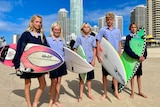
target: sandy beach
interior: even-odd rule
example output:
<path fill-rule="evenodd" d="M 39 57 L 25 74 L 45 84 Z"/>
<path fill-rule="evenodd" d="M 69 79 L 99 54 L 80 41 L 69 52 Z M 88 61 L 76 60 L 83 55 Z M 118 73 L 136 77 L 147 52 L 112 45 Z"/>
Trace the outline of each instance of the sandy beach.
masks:
<path fill-rule="evenodd" d="M 63 106 L 64 107 L 117 107 L 159 107 L 160 105 L 160 80 L 159 82 L 160 76 L 160 47 L 155 47 L 157 48 L 148 48 L 148 56 L 147 58 L 143 63 L 142 88 L 143 92 L 148 96 L 148 98 L 144 98 L 140 96 L 137 95 L 138 89 L 137 91 L 137 86 L 136 77 L 135 80 L 135 98 L 133 99 L 130 98 L 130 82 L 128 83 L 126 88 L 120 93 L 122 100 L 119 100 L 116 98 L 111 90 L 111 83 L 112 77 L 108 75 L 108 88 L 107 86 L 108 92 L 108 96 L 109 97 L 104 100 L 100 100 L 100 98 L 103 92 L 101 76 L 102 76 L 101 70 L 101 66 L 97 61 L 95 68 L 95 78 L 92 82 L 92 93 L 95 98 L 96 98 L 95 101 L 90 100 L 87 96 L 87 92 L 86 88 L 84 91 L 83 100 L 79 103 L 77 102 L 77 98 L 79 94 L 79 87 L 78 74 L 73 73 L 68 71 L 68 75 L 64 76 L 62 79 L 60 95 L 60 99 L 59 99 Z M 15 74 L 15 70 L 12 68 L 0 64 L 0 107 L 27 107 L 25 100 L 24 91 L 24 80 L 19 78 Z M 47 86 L 41 98 L 39 103 L 39 107 L 47 107 L 47 105 L 49 101 L 49 94 L 50 82 L 49 75 L 46 75 Z M 37 79 L 32 79 L 31 92 L 31 98 L 33 102 L 34 95 L 38 86 L 38 83 Z M 54 104 L 53 107 L 57 107 Z"/>

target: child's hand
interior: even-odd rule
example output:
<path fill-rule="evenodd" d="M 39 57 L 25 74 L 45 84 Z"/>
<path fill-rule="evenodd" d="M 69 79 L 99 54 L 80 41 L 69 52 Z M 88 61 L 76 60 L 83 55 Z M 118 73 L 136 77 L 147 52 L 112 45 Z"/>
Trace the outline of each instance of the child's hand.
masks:
<path fill-rule="evenodd" d="M 91 64 L 94 68 L 95 65 L 95 61 L 92 61 Z"/>
<path fill-rule="evenodd" d="M 144 56 L 141 56 L 139 59 L 140 63 L 141 62 L 145 60 Z"/>
<path fill-rule="evenodd" d="M 100 55 L 97 55 L 97 58 L 100 64 L 102 61 L 102 59 Z"/>

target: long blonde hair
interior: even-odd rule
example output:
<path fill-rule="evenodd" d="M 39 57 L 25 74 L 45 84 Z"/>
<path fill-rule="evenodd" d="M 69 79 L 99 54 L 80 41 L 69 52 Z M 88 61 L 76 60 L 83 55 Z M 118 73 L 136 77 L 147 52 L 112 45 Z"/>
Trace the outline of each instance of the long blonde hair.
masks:
<path fill-rule="evenodd" d="M 26 30 L 26 31 L 31 32 L 34 30 L 33 23 L 33 22 L 36 18 L 40 18 L 42 21 L 42 17 L 39 15 L 33 15 L 30 20 L 28 27 Z M 44 37 L 43 39 L 44 33 L 44 31 L 42 26 L 41 24 L 41 28 L 40 28 L 38 33 L 40 33 L 41 37 L 42 44 L 44 41 Z"/>
<path fill-rule="evenodd" d="M 54 36 L 53 33 L 53 31 L 54 27 L 58 26 L 60 29 L 60 33 L 61 31 L 60 36 L 60 37 L 63 41 L 64 39 L 64 38 L 62 34 L 63 31 L 61 25 L 57 22 L 53 23 L 52 24 L 50 30 L 50 36 Z"/>

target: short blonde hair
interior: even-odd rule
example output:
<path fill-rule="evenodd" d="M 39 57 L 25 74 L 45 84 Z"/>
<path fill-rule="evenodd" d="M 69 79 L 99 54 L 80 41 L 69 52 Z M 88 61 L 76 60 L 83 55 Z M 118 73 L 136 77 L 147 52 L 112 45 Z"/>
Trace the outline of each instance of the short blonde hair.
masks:
<path fill-rule="evenodd" d="M 90 24 L 86 22 L 87 23 L 83 23 L 81 29 L 82 34 L 83 33 L 83 29 L 85 25 L 88 25 L 90 29 L 90 34 L 91 32 L 91 28 Z"/>
<path fill-rule="evenodd" d="M 109 12 L 105 15 L 106 19 L 109 18 L 110 18 L 114 19 L 115 15 L 113 14 L 115 13 Z"/>
<path fill-rule="evenodd" d="M 57 25 L 60 29 L 60 33 L 61 31 L 60 36 L 63 40 L 64 39 L 62 33 L 62 29 L 61 25 L 57 22 L 53 22 L 55 23 L 52 23 L 50 30 L 50 36 L 54 36 L 53 34 L 53 30 Z"/>

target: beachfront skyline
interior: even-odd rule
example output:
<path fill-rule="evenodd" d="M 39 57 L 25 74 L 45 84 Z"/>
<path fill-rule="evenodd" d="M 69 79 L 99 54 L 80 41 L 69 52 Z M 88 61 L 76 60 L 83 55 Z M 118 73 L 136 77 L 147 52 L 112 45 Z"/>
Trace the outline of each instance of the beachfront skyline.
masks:
<path fill-rule="evenodd" d="M 58 13 L 59 9 L 64 8 L 70 13 L 70 0 L 57 0 L 59 1 L 48 0 L 47 2 L 39 1 L 38 2 L 34 0 L 35 1 L 29 0 L 26 1 L 22 0 L 1 0 L 0 3 L 1 7 L 0 8 L 0 37 L 4 35 L 7 42 L 8 43 L 10 43 L 13 34 L 22 34 L 23 31 L 27 28 L 29 21 L 29 20 L 33 14 L 40 14 L 43 18 L 43 25 L 45 32 L 46 36 L 48 36 L 50 27 L 53 22 L 57 21 L 58 17 Z M 83 7 L 83 17 L 84 15 L 83 20 L 84 22 L 88 22 L 92 25 L 90 26 L 98 25 L 98 18 L 102 17 L 107 13 L 105 12 L 111 11 L 117 15 L 119 15 L 123 16 L 123 21 L 124 25 L 123 27 L 124 35 L 126 35 L 129 33 L 128 28 L 130 21 L 130 11 L 136 6 L 141 4 L 145 5 L 146 4 L 146 0 L 140 0 L 142 1 L 137 0 L 130 2 L 127 1 L 129 0 L 118 1 L 115 3 L 112 1 L 101 0 L 101 2 L 98 1 L 100 0 L 94 0 L 90 2 L 85 0 L 84 0 Z"/>

